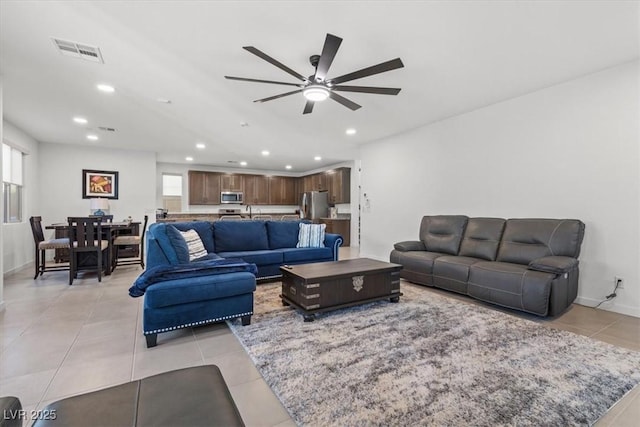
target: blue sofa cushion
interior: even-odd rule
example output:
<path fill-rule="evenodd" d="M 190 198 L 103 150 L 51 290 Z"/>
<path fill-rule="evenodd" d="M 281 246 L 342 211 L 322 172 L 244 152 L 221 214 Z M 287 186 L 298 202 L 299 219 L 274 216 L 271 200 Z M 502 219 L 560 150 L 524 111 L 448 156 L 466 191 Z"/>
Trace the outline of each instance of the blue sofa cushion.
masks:
<path fill-rule="evenodd" d="M 212 300 L 253 292 L 256 288 L 254 275 L 247 272 L 235 272 L 220 275 L 204 276 L 182 279 L 171 280 L 157 283 L 147 289 L 145 296 L 145 306 L 151 308 L 156 308 L 165 307 L 194 302 Z"/>
<path fill-rule="evenodd" d="M 180 264 L 179 260 L 173 245 L 167 233 L 167 224 L 160 224 L 156 223 L 151 225 L 149 229 L 150 235 L 152 235 L 162 252 L 165 256 L 171 265 Z"/>
<path fill-rule="evenodd" d="M 284 262 L 282 252 L 275 250 L 259 250 L 255 251 L 245 251 L 223 252 L 219 252 L 218 255 L 224 258 L 239 258 L 248 263 L 251 263 L 259 265 L 280 264 Z"/>
<path fill-rule="evenodd" d="M 293 248 L 298 244 L 299 226 L 300 223 L 309 223 L 306 219 L 305 221 L 267 221 L 266 224 L 268 233 L 269 247 L 270 249 Z"/>
<path fill-rule="evenodd" d="M 211 222 L 207 221 L 193 221 L 189 222 L 177 222 L 170 225 L 183 232 L 192 229 L 196 231 L 200 237 L 207 252 L 210 253 L 216 252 L 213 234 L 213 227 Z"/>
<path fill-rule="evenodd" d="M 333 252 L 331 248 L 325 247 L 320 248 L 284 248 L 279 250 L 283 253 L 284 263 L 296 263 L 308 261 L 333 261 Z"/>
<path fill-rule="evenodd" d="M 184 264 L 189 263 L 189 249 L 185 239 L 177 228 L 170 224 L 166 225 L 166 234 L 168 238 L 170 243 L 173 247 L 179 264 Z"/>
<path fill-rule="evenodd" d="M 223 253 L 227 252 L 268 250 L 269 248 L 265 221 L 216 221 L 213 226 L 216 251 L 215 252 L 224 257 Z"/>

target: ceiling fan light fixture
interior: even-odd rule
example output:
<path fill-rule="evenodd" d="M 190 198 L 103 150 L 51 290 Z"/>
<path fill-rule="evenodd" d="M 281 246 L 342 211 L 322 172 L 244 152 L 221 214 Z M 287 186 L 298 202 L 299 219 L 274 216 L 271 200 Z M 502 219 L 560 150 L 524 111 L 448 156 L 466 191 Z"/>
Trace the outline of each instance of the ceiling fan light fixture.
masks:
<path fill-rule="evenodd" d="M 321 85 L 311 84 L 303 89 L 303 94 L 306 99 L 310 101 L 319 102 L 326 100 L 329 96 L 329 90 L 325 87 Z"/>

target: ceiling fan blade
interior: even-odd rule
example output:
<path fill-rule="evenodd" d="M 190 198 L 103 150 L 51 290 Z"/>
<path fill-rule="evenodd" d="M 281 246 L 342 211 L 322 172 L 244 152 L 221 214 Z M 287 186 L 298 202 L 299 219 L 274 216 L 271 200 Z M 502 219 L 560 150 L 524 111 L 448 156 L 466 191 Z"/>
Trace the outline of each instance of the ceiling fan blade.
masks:
<path fill-rule="evenodd" d="M 223 76 L 227 79 L 241 81 L 255 82 L 262 83 L 266 83 L 284 85 L 294 86 L 301 87 L 304 85 L 296 83 L 291 83 L 275 81 L 257 79 L 245 78 L 229 76 Z"/>
<path fill-rule="evenodd" d="M 354 111 L 360 108 L 361 108 L 361 106 L 350 100 L 340 95 L 339 95 L 332 91 L 329 91 L 329 97 L 334 100 L 340 103 L 346 107 Z"/>
<path fill-rule="evenodd" d="M 324 81 L 327 73 L 334 59 L 340 45 L 343 39 L 328 33 L 326 37 L 322 52 L 320 57 L 314 78 L 318 81 Z"/>
<path fill-rule="evenodd" d="M 302 92 L 302 89 L 298 89 L 300 90 L 297 90 L 281 94 L 261 99 L 255 100 L 252 102 L 261 102 L 259 103 L 265 102 L 283 97 Z"/>
<path fill-rule="evenodd" d="M 334 86 L 330 89 L 337 91 L 341 91 L 356 92 L 376 94 L 391 95 L 396 95 L 402 90 L 399 88 L 373 87 L 361 86 Z"/>
<path fill-rule="evenodd" d="M 340 83 L 349 81 L 365 77 L 400 68 L 404 67 L 404 66 L 400 58 L 397 58 L 392 60 L 372 66 L 341 76 L 328 80 L 327 82 L 335 85 Z"/>
<path fill-rule="evenodd" d="M 303 112 L 303 114 L 308 114 L 312 112 L 314 105 L 314 101 L 308 100 L 307 100 Z"/>
<path fill-rule="evenodd" d="M 244 49 L 281 69 L 286 72 L 300 80 L 306 82 L 308 79 L 273 58 L 256 48 L 252 46 L 246 46 L 242 48 Z"/>

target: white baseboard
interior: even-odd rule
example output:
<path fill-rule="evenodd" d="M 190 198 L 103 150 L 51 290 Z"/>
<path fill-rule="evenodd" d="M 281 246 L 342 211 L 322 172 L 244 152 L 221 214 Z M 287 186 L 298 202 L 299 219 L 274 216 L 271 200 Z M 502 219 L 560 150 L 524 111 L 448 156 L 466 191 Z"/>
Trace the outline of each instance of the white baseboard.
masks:
<path fill-rule="evenodd" d="M 615 297 L 613 300 L 602 303 L 598 308 L 603 310 L 636 317 L 640 317 L 640 309 L 630 306 L 618 303 L 617 303 Z M 589 307 L 594 307 L 599 304 L 602 300 L 595 299 L 582 297 L 576 297 L 575 303 Z"/>

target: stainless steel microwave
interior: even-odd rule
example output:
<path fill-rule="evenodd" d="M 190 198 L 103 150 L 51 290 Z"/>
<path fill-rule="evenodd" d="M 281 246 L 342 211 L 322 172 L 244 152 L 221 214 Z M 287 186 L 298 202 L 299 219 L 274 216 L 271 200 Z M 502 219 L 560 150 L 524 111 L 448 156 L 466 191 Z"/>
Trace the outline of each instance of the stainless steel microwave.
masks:
<path fill-rule="evenodd" d="M 243 204 L 243 192 L 238 192 L 229 191 L 225 192 L 221 192 L 220 201 L 221 199 L 221 204 Z"/>

